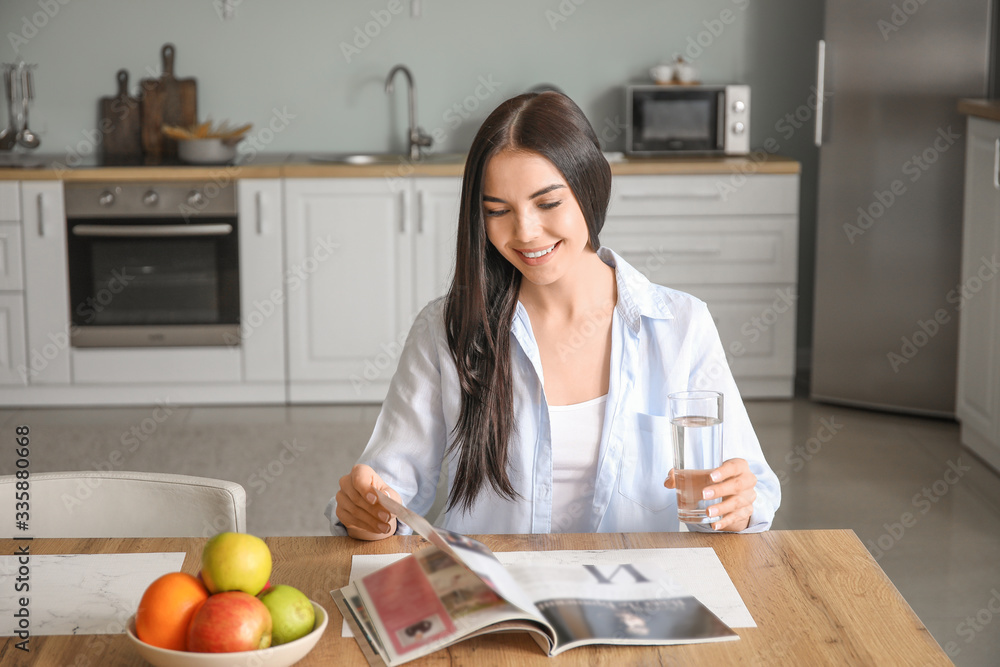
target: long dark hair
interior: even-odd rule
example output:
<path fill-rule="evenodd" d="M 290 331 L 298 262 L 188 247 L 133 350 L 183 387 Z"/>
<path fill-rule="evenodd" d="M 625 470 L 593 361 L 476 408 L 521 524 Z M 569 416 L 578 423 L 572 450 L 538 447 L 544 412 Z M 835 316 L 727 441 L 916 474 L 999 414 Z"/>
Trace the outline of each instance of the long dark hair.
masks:
<path fill-rule="evenodd" d="M 545 157 L 559 170 L 578 201 L 587 224 L 591 248 L 597 250 L 610 196 L 611 172 L 595 133 L 581 109 L 569 98 L 558 93 L 524 94 L 503 102 L 486 119 L 472 143 L 465 166 L 459 218 L 455 276 L 446 301 L 445 318 L 449 347 L 456 364 L 462 393 L 461 408 L 452 446 L 459 451 L 455 482 L 448 500 L 448 510 L 456 506 L 468 512 L 487 482 L 499 496 L 512 500 L 518 496 L 508 476 L 510 439 L 517 426 L 514 421 L 510 330 L 517 302 L 522 274 L 489 242 L 484 224 L 483 185 L 485 170 L 490 158 L 504 150 L 527 150 Z"/>

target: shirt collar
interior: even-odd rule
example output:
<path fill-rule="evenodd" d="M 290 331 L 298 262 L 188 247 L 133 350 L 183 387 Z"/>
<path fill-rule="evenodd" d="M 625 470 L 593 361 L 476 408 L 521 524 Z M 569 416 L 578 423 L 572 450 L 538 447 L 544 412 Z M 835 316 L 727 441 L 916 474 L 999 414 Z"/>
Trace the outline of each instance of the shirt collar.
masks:
<path fill-rule="evenodd" d="M 617 308 L 622 319 L 634 333 L 638 333 L 642 316 L 654 319 L 672 319 L 673 316 L 660 290 L 656 289 L 649 279 L 608 247 L 602 246 L 598 251 L 598 256 L 607 264 L 615 269 L 618 292 Z"/>
<path fill-rule="evenodd" d="M 609 266 L 615 269 L 618 297 L 616 308 L 620 316 L 633 333 L 638 333 L 642 316 L 653 319 L 672 319 L 673 315 L 664 299 L 661 291 L 645 276 L 608 247 L 603 246 L 597 251 L 599 257 Z M 518 300 L 511 330 L 519 337 L 530 331 L 530 320 L 522 304 Z"/>

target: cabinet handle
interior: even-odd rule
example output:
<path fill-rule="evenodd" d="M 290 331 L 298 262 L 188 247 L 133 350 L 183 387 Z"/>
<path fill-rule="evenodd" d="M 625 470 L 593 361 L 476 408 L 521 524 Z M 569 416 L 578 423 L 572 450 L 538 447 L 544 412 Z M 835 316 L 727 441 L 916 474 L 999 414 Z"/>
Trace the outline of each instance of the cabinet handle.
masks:
<path fill-rule="evenodd" d="M 37 211 L 38 218 L 37 229 L 39 237 L 45 237 L 45 227 L 44 223 L 45 215 L 45 198 L 44 193 L 38 193 L 36 197 Z"/>
<path fill-rule="evenodd" d="M 255 194 L 255 206 L 256 226 L 257 236 L 264 236 L 263 210 L 263 192 L 258 190 Z"/>
<path fill-rule="evenodd" d="M 399 193 L 400 201 L 400 233 L 405 234 L 407 230 L 407 225 L 406 223 L 408 214 L 409 202 L 409 193 L 405 190 Z"/>
<path fill-rule="evenodd" d="M 823 125 L 825 86 L 825 40 L 818 40 L 816 89 L 817 99 L 815 119 L 814 143 L 816 147 L 821 147 L 823 142 Z"/>
<path fill-rule="evenodd" d="M 717 248 L 674 248 L 667 252 L 668 255 L 676 255 L 712 257 L 720 256 L 723 253 L 721 248 L 715 247 Z"/>
<path fill-rule="evenodd" d="M 423 191 L 417 191 L 417 207 L 416 211 L 417 219 L 417 234 L 423 234 L 424 228 L 424 202 Z"/>
<path fill-rule="evenodd" d="M 994 168 L 993 173 L 993 185 L 996 190 L 1000 190 L 1000 138 L 995 140 Z"/>

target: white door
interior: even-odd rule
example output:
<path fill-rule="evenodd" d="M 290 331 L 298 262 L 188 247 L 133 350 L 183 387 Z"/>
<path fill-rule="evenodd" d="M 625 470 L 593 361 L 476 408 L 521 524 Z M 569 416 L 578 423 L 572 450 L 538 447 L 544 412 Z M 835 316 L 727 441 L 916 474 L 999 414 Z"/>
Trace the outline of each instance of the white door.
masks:
<path fill-rule="evenodd" d="M 316 381 L 330 387 L 329 400 L 361 400 L 371 395 L 373 385 L 383 388 L 395 369 L 401 345 L 398 332 L 406 330 L 412 302 L 398 287 L 411 281 L 410 220 L 407 214 L 409 190 L 394 191 L 384 179 L 342 178 L 334 179 L 291 179 L 286 181 L 286 259 L 288 312 L 289 383 Z"/>
<path fill-rule="evenodd" d="M 243 377 L 245 382 L 285 382 L 284 348 L 285 344 L 284 262 L 282 224 L 282 184 L 280 179 L 247 179 L 238 182 L 240 288 L 241 349 L 243 357 Z"/>
<path fill-rule="evenodd" d="M 66 228 L 62 183 L 58 181 L 28 181 L 21 184 L 21 199 L 23 211 L 24 281 L 27 345 L 28 379 L 30 384 L 69 384 L 71 380 L 69 332 L 70 321 L 68 287 Z"/>

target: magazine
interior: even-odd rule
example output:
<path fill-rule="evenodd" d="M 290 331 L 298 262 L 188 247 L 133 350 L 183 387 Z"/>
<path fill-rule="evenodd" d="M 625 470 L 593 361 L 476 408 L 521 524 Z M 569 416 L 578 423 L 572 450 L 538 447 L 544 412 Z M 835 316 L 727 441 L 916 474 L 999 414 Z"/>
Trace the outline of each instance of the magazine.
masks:
<path fill-rule="evenodd" d="M 475 636 L 493 632 L 528 631 L 549 657 L 586 644 L 663 645 L 735 640 L 740 636 L 651 562 L 587 563 L 555 565 L 525 562 L 502 565 L 486 546 L 470 538 L 434 526 L 382 493 L 380 504 L 430 542 L 429 546 L 331 592 L 370 665 L 399 665 Z M 628 551 L 622 551 L 623 561 L 627 561 Z"/>

